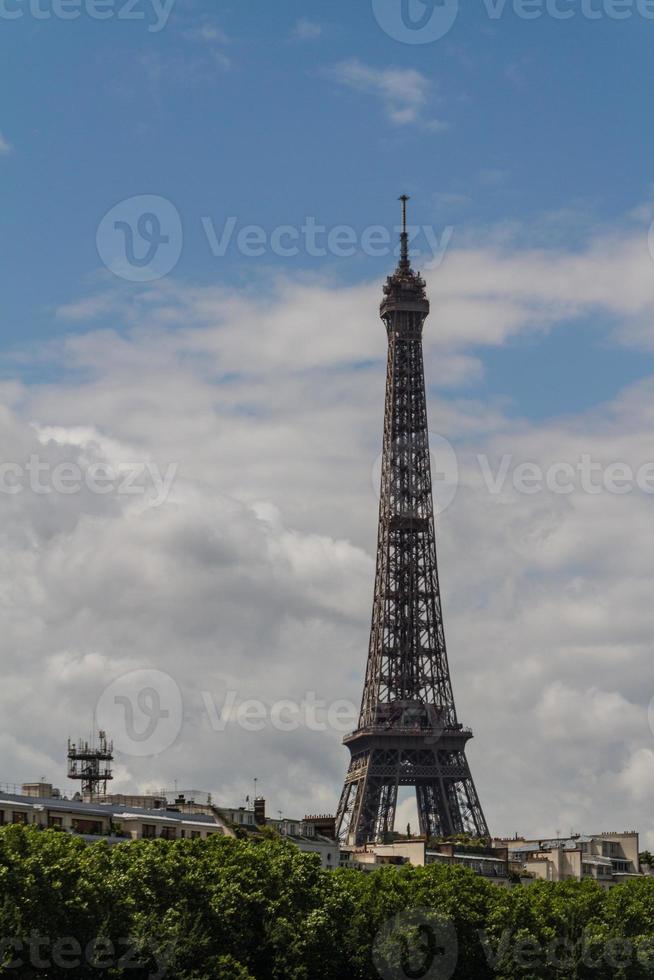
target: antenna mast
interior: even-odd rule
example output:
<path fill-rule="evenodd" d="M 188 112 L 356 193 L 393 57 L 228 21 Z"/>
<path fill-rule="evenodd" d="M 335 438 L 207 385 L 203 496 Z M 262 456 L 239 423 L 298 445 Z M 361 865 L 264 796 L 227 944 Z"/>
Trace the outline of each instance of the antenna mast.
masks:
<path fill-rule="evenodd" d="M 83 797 L 92 800 L 99 795 L 106 795 L 107 789 L 107 782 L 113 779 L 111 764 L 113 760 L 113 742 L 108 741 L 106 731 L 100 730 L 98 734 L 98 742 L 97 747 L 92 741 L 80 740 L 75 744 L 68 739 L 68 779 L 79 780 L 81 784 L 81 792 Z"/>

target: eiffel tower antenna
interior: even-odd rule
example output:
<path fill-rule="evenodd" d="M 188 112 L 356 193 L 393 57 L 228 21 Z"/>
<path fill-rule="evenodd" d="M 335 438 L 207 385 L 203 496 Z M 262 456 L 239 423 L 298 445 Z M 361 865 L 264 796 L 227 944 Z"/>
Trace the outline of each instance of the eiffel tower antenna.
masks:
<path fill-rule="evenodd" d="M 410 269 L 408 239 L 407 224 L 407 203 L 411 198 L 404 193 L 399 199 L 402 203 L 402 222 L 401 243 L 400 268 L 407 271 Z"/>
<path fill-rule="evenodd" d="M 427 837 L 463 834 L 488 838 L 488 829 L 466 759 L 465 747 L 473 733 L 457 720 L 445 640 L 437 564 L 422 344 L 422 330 L 430 309 L 424 280 L 410 268 L 406 222 L 407 196 L 402 194 L 403 216 L 401 254 L 397 269 L 386 281 L 380 312 L 388 337 L 388 354 L 377 556 L 372 618 L 366 674 L 357 730 L 343 739 L 352 754 L 337 812 L 337 832 L 342 842 L 357 845 L 380 840 L 393 831 L 399 787 L 415 787 L 420 833 Z"/>
<path fill-rule="evenodd" d="M 407 218 L 407 202 L 411 199 L 409 195 L 402 194 L 399 199 L 403 205 L 403 232 L 406 232 Z"/>

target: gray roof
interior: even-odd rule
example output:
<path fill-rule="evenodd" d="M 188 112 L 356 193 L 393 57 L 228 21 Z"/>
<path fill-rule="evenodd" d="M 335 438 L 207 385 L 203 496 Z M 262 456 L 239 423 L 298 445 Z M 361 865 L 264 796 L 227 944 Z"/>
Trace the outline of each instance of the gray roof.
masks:
<path fill-rule="evenodd" d="M 0 807 L 3 803 L 27 805 L 32 808 L 43 808 L 92 816 L 127 817 L 131 815 L 141 817 L 171 820 L 176 822 L 207 823 L 216 823 L 213 813 L 182 813 L 178 811 L 167 809 L 149 809 L 113 803 L 89 803 L 61 798 L 42 798 L 0 793 Z"/>

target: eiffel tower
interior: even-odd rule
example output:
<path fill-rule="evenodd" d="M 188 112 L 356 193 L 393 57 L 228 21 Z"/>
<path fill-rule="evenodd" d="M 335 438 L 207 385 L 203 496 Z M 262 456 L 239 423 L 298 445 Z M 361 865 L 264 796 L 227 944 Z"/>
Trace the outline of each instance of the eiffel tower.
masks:
<path fill-rule="evenodd" d="M 380 313 L 388 334 L 388 353 L 377 558 L 369 652 L 358 729 L 343 739 L 352 755 L 337 813 L 337 833 L 343 842 L 356 845 L 382 840 L 394 828 L 398 787 L 415 787 L 420 831 L 426 837 L 466 833 L 479 838 L 490 836 L 465 755 L 465 747 L 473 732 L 457 721 L 446 650 L 437 565 L 421 330 L 430 310 L 423 278 L 410 267 L 406 216 L 408 196 L 404 195 L 400 259 L 395 273 L 386 279 Z"/>

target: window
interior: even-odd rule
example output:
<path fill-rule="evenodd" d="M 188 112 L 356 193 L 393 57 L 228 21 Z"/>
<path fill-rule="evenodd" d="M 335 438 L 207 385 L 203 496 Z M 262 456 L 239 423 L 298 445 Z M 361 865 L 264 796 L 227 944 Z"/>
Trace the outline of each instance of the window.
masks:
<path fill-rule="evenodd" d="M 73 829 L 76 833 L 91 835 L 98 835 L 102 834 L 103 828 L 101 821 L 97 821 L 85 819 L 73 818 L 72 823 Z"/>
<path fill-rule="evenodd" d="M 48 815 L 48 827 L 53 828 L 61 828 L 63 825 L 63 818 L 59 816 Z"/>
<path fill-rule="evenodd" d="M 4 825 L 5 821 L 5 812 L 2 810 L 0 810 L 0 826 Z"/>
<path fill-rule="evenodd" d="M 183 828 L 180 830 L 180 834 L 181 838 L 185 838 L 186 836 L 186 832 L 184 828 Z"/>
<path fill-rule="evenodd" d="M 197 839 L 201 837 L 201 835 L 200 831 L 199 831 L 193 830 L 195 831 L 191 831 L 191 839 Z"/>
<path fill-rule="evenodd" d="M 152 839 L 156 837 L 156 826 L 147 824 L 142 824 L 142 838 L 147 839 Z"/>
<path fill-rule="evenodd" d="M 160 835 L 161 838 L 169 840 L 176 838 L 176 828 L 165 826 L 161 828 Z"/>
<path fill-rule="evenodd" d="M 12 823 L 17 824 L 28 824 L 28 819 L 27 812 L 22 811 L 20 812 L 12 812 Z"/>

